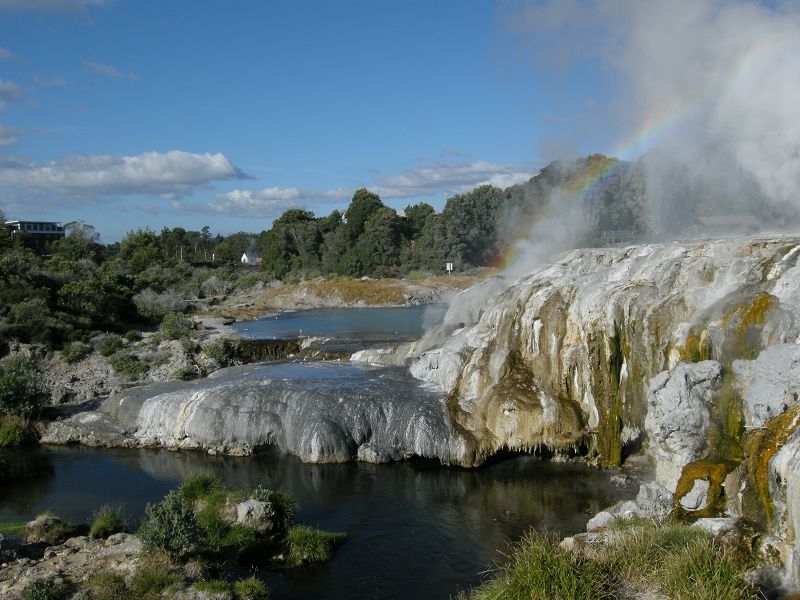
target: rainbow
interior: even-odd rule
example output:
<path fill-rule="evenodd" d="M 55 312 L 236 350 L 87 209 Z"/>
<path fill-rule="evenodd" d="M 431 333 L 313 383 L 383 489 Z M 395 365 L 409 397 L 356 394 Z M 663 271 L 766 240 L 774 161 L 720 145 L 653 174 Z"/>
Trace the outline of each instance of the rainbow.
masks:
<path fill-rule="evenodd" d="M 566 184 L 573 201 L 589 204 L 599 196 L 616 174 L 620 172 L 630 160 L 635 160 L 645 152 L 667 138 L 694 110 L 713 99 L 720 89 L 719 80 L 709 79 L 693 93 L 666 99 L 643 118 L 637 129 L 616 144 L 612 153 L 613 158 L 599 156 L 589 157 L 589 164 Z M 797 38 L 792 31 L 785 30 L 777 34 L 761 39 L 740 55 L 730 72 L 729 82 L 734 84 L 759 71 L 775 59 L 775 52 L 785 52 L 784 46 L 797 43 Z M 519 253 L 519 244 L 513 243 L 491 262 L 490 266 L 503 270 L 511 265 Z"/>

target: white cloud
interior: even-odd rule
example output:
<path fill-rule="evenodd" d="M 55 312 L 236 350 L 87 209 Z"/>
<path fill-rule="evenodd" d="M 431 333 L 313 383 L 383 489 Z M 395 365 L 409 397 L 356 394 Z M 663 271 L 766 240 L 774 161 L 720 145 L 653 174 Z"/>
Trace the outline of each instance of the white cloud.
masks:
<path fill-rule="evenodd" d="M 106 6 L 112 3 L 108 0 L 0 0 L 0 11 L 21 12 L 55 12 L 60 13 L 81 12 L 90 8 Z"/>
<path fill-rule="evenodd" d="M 22 89 L 14 82 L 7 80 L 0 80 L 0 110 L 3 109 L 8 101 L 14 101 L 19 99 L 22 93 Z"/>
<path fill-rule="evenodd" d="M 44 87 L 62 87 L 67 85 L 67 81 L 59 75 L 53 75 L 49 77 L 44 77 L 37 74 L 32 75 L 32 81 L 37 85 Z"/>
<path fill-rule="evenodd" d="M 222 153 L 211 153 L 197 154 L 176 150 L 164 153 L 150 152 L 134 156 L 88 155 L 73 155 L 45 163 L 32 163 L 20 158 L 7 156 L 0 158 L 0 186 L 30 189 L 56 190 L 78 194 L 93 195 L 156 194 L 188 194 L 195 188 L 208 185 L 212 181 L 230 179 L 244 179 L 249 177 L 236 167 Z"/>
<path fill-rule="evenodd" d="M 299 208 L 312 201 L 322 202 L 339 201 L 352 197 L 353 189 L 337 188 L 321 191 L 301 190 L 295 187 L 282 188 L 278 187 L 269 187 L 258 191 L 242 190 L 238 189 L 222 194 L 217 195 L 214 203 L 207 205 L 210 209 L 216 212 L 240 216 L 265 217 L 276 217 L 282 212 L 291 208 Z"/>
<path fill-rule="evenodd" d="M 376 177 L 376 186 L 371 188 L 383 197 L 392 198 L 422 197 L 443 194 L 455 194 L 466 193 L 478 186 L 488 184 L 503 188 L 526 181 L 534 175 L 528 167 L 521 165 L 477 161 L 470 163 L 438 162 L 420 161 L 417 166 L 398 175 Z"/>
<path fill-rule="evenodd" d="M 444 194 L 456 194 L 468 192 L 480 185 L 488 184 L 503 188 L 526 181 L 533 176 L 527 168 L 517 165 L 482 162 L 465 163 L 444 162 L 432 163 L 421 160 L 415 168 L 394 176 L 377 176 L 373 182 L 364 186 L 380 195 L 384 200 L 396 198 L 428 197 Z M 324 190 L 305 190 L 294 187 L 270 187 L 255 191 L 238 189 L 216 196 L 215 201 L 207 206 L 213 211 L 238 216 L 275 217 L 287 209 L 305 206 L 313 202 L 346 202 L 351 198 L 355 188 L 331 188 Z"/>
<path fill-rule="evenodd" d="M 20 130 L 14 127 L 5 125 L 0 122 L 0 146 L 9 146 L 13 145 L 17 143 L 20 132 Z"/>
<path fill-rule="evenodd" d="M 90 72 L 112 78 L 126 79 L 132 81 L 138 81 L 139 78 L 137 74 L 133 73 L 127 73 L 123 72 L 111 65 L 99 63 L 87 60 L 82 60 L 82 65 Z"/>
<path fill-rule="evenodd" d="M 11 51 L 3 47 L 0 47 L 0 61 L 16 62 L 20 60 L 20 57 Z"/>

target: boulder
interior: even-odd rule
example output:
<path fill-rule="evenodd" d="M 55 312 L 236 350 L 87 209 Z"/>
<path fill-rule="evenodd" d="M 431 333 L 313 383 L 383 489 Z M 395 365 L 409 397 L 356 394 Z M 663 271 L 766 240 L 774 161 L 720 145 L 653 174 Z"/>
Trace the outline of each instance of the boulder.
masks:
<path fill-rule="evenodd" d="M 710 487 L 710 482 L 703 479 L 695 479 L 692 489 L 680 499 L 680 505 L 688 511 L 696 511 L 705 507 L 708 500 L 708 491 Z"/>
<path fill-rule="evenodd" d="M 651 379 L 647 394 L 647 415 L 645 419 L 645 428 L 649 437 L 649 452 L 654 460 L 656 468 L 656 480 L 673 493 L 682 471 L 687 464 L 704 457 L 708 441 L 711 424 L 711 409 L 718 396 L 722 381 L 723 366 L 715 361 L 703 361 L 698 363 L 679 363 L 673 370 L 660 373 Z"/>
<path fill-rule="evenodd" d="M 253 529 L 261 533 L 271 532 L 274 527 L 274 523 L 275 509 L 271 502 L 265 502 L 253 499 L 247 499 L 237 505 L 236 510 L 237 517 L 236 523 Z"/>
<path fill-rule="evenodd" d="M 738 360 L 733 362 L 733 371 L 742 394 L 745 426 L 751 428 L 763 426 L 767 421 L 784 412 L 788 408 L 797 404 L 800 387 L 800 344 L 774 344 L 764 349 L 755 360 Z"/>
<path fill-rule="evenodd" d="M 42 543 L 50 545 L 58 544 L 62 543 L 75 534 L 76 528 L 55 516 L 47 514 L 42 514 L 32 521 L 27 523 L 22 537 L 25 542 L 30 544 L 37 543 Z"/>

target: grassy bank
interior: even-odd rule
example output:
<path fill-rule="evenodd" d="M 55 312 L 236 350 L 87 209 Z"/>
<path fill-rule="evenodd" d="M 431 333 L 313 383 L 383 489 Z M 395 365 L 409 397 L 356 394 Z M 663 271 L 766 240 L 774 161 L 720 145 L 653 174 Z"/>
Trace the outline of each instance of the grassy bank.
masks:
<path fill-rule="evenodd" d="M 416 299 L 428 302 L 442 294 L 461 291 L 477 283 L 481 277 L 466 275 L 426 277 L 416 279 L 355 279 L 346 277 L 324 278 L 284 283 L 279 285 L 232 294 L 222 303 L 209 308 L 207 314 L 214 316 L 231 316 L 239 320 L 257 318 L 274 311 L 329 307 L 376 306 L 405 306 Z"/>
<path fill-rule="evenodd" d="M 568 549 L 560 546 L 558 537 L 532 531 L 517 544 L 493 573 L 492 578 L 477 588 L 459 595 L 459 600 L 543 600 L 556 598 L 567 600 L 638 598 L 642 597 L 702 600 L 733 600 L 762 598 L 758 591 L 748 585 L 745 574 L 757 564 L 750 550 L 732 541 L 724 542 L 714 538 L 702 530 L 683 524 L 660 524 L 639 521 L 619 524 L 607 531 L 601 540 Z"/>

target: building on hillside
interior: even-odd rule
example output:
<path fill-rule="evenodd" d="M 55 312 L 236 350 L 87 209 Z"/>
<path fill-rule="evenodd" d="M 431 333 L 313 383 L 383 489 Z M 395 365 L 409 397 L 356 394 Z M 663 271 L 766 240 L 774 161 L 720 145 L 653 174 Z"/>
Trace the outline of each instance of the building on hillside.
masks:
<path fill-rule="evenodd" d="M 63 226 L 56 222 L 22 221 L 6 221 L 6 223 L 10 230 L 13 238 L 21 237 L 26 244 L 41 249 L 48 244 L 61 239 L 65 238 L 65 231 Z"/>
<path fill-rule="evenodd" d="M 262 264 L 263 260 L 260 256 L 253 252 L 246 252 L 241 256 L 240 262 L 244 265 L 248 265 L 253 266 Z"/>

